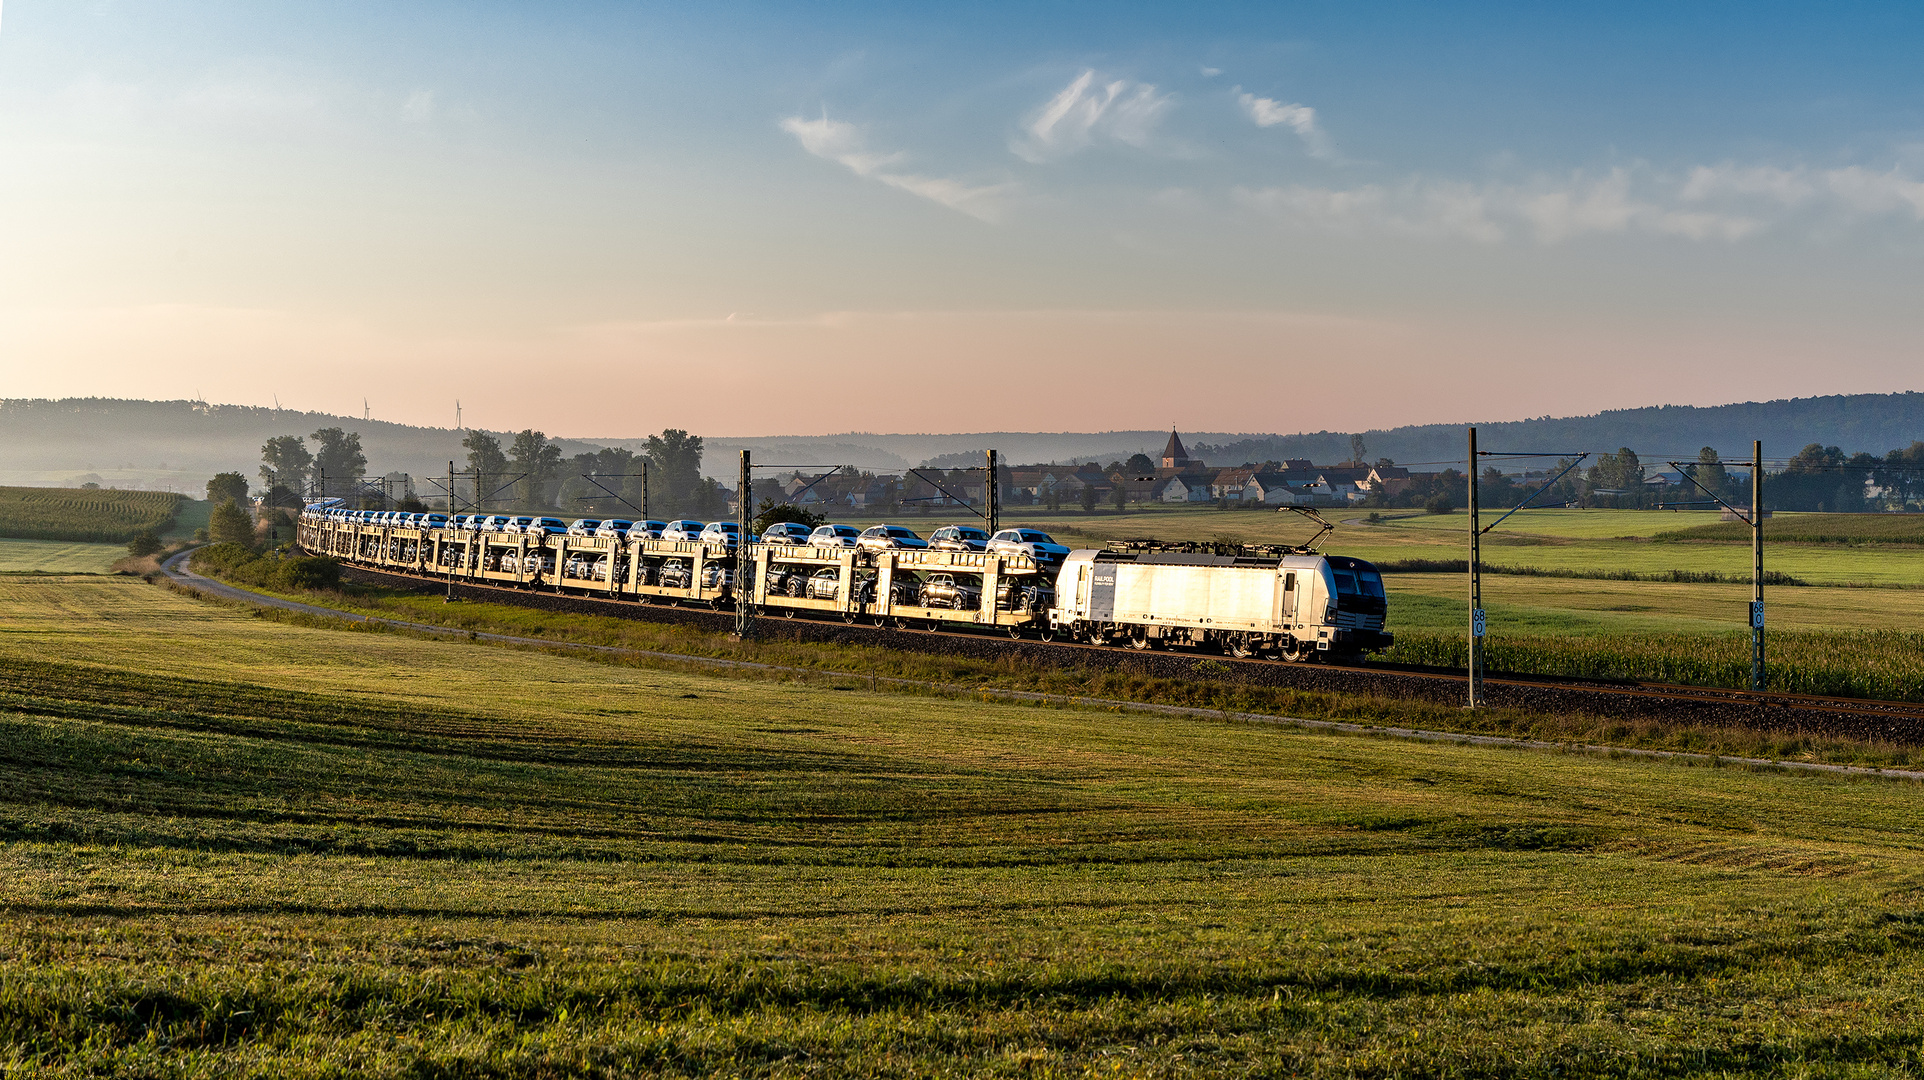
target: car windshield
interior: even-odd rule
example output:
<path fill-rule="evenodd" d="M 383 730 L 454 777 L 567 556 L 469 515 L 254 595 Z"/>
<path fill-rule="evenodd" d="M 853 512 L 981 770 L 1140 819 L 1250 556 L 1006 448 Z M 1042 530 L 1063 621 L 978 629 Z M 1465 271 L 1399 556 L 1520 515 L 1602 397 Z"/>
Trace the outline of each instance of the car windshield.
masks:
<path fill-rule="evenodd" d="M 956 529 L 956 534 L 959 538 L 970 539 L 985 539 L 987 534 L 981 530 L 965 527 Z"/>
<path fill-rule="evenodd" d="M 1053 543 L 1052 538 L 1048 534 L 1035 531 L 1026 531 L 1020 535 L 1023 541 L 1035 543 Z"/>
<path fill-rule="evenodd" d="M 894 537 L 899 537 L 914 538 L 915 534 L 912 531 L 902 527 L 890 527 L 887 531 L 887 535 Z"/>

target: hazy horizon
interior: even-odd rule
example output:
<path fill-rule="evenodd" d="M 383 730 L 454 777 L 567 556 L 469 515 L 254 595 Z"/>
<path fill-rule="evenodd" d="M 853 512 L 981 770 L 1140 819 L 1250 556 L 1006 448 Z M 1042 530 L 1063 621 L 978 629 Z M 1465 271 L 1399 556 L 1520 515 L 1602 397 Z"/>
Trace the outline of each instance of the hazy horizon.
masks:
<path fill-rule="evenodd" d="M 1185 430 L 1291 433 L 1917 389 L 1924 220 L 1924 10 L 1895 4 L 1801 11 L 1729 4 L 1526 10 L 1494 5 L 1427 7 L 1064 5 L 909 10 L 887 5 L 778 6 L 193 3 L 8 6 L 0 45 L 0 348 L 10 360 L 0 397 L 198 398 L 355 416 L 418 424 L 495 429 L 772 432 Z"/>

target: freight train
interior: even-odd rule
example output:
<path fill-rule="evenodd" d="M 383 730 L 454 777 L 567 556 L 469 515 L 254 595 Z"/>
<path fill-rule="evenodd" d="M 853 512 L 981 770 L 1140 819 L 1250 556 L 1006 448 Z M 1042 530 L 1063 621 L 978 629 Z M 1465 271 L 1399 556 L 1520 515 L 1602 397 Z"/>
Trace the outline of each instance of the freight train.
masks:
<path fill-rule="evenodd" d="M 770 533 L 778 542 L 743 541 L 731 523 L 623 523 L 623 528 L 568 526 L 556 519 L 361 511 L 317 503 L 301 513 L 298 542 L 306 550 L 370 569 L 635 603 L 731 607 L 744 601 L 765 616 L 834 619 L 907 629 L 979 629 L 1044 640 L 1064 639 L 1142 649 L 1175 646 L 1278 659 L 1355 661 L 1392 645 L 1381 574 L 1369 562 L 1301 547 L 1239 550 L 1233 553 L 1147 544 L 1071 551 L 1030 530 L 1009 530 L 990 538 L 973 528 L 940 530 L 936 547 L 900 527 L 823 527 L 810 536 Z"/>

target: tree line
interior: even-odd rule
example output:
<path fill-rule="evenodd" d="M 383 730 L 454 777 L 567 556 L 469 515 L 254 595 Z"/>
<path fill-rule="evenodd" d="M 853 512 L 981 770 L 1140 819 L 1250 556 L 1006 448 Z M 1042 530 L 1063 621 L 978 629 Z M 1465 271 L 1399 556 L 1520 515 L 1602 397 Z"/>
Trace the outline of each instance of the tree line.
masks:
<path fill-rule="evenodd" d="M 650 516 L 717 518 L 727 511 L 728 492 L 701 474 L 703 439 L 680 429 L 668 429 L 647 439 L 642 454 L 615 446 L 564 457 L 561 448 L 541 431 L 527 429 L 516 434 L 505 450 L 498 438 L 484 431 L 471 431 L 461 444 L 466 452 L 466 474 L 455 479 L 460 500 L 478 510 L 554 511 L 565 516 L 640 517 L 644 501 Z"/>
<path fill-rule="evenodd" d="M 1636 452 L 1626 447 L 1598 455 L 1587 469 L 1574 467 L 1573 459 L 1561 459 L 1541 477 L 1515 477 L 1488 466 L 1478 478 L 1478 499 L 1483 506 L 1506 508 L 1517 505 L 1551 477 L 1558 477 L 1531 500 L 1534 506 L 1570 505 L 1603 508 L 1651 508 L 1689 504 L 1715 508 L 1717 499 L 1737 508 L 1747 508 L 1750 500 L 1749 462 L 1724 463 L 1714 448 L 1702 447 L 1695 461 L 1682 464 L 1683 483 L 1659 486 L 1647 484 L 1654 471 Z M 1879 455 L 1862 452 L 1847 455 L 1839 447 L 1808 443 L 1777 472 L 1766 471 L 1763 494 L 1765 507 L 1770 510 L 1847 513 L 1917 509 L 1924 501 L 1924 442 Z M 1427 506 L 1433 510 L 1452 510 L 1464 502 L 1465 478 L 1461 470 L 1447 469 L 1439 473 L 1413 474 L 1409 485 L 1394 496 L 1373 496 L 1364 506 Z"/>

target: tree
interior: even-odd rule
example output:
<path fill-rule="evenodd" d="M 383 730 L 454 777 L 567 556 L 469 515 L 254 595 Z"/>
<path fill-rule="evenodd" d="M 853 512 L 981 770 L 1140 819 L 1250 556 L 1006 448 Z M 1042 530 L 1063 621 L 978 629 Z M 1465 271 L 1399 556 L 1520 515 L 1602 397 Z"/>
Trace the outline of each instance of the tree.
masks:
<path fill-rule="evenodd" d="M 1792 458 L 1783 472 L 1765 477 L 1766 504 L 1772 509 L 1829 512 L 1860 512 L 1865 509 L 1865 484 L 1875 476 L 1877 459 L 1865 454 L 1859 459 L 1846 457 L 1839 447 L 1813 443 L 1805 446 Z"/>
<path fill-rule="evenodd" d="M 651 498 L 655 513 L 664 517 L 694 510 L 702 477 L 700 471 L 703 449 L 703 439 L 680 429 L 667 429 L 657 436 L 649 436 L 646 445 L 646 455 L 653 468 L 650 474 Z"/>
<path fill-rule="evenodd" d="M 209 501 L 217 504 L 228 499 L 240 501 L 248 498 L 248 483 L 246 477 L 241 472 L 224 472 L 216 475 L 207 482 L 206 493 Z"/>
<path fill-rule="evenodd" d="M 1097 502 L 1098 494 L 1094 485 L 1085 482 L 1081 488 L 1080 497 L 1081 508 L 1086 512 L 1093 512 Z"/>
<path fill-rule="evenodd" d="M 1127 491 L 1123 484 L 1117 483 L 1112 490 L 1111 501 L 1113 508 L 1119 512 L 1126 510 L 1127 504 Z"/>
<path fill-rule="evenodd" d="M 509 469 L 509 461 L 502 451 L 498 439 L 479 429 L 471 430 L 461 444 L 468 452 L 466 456 L 474 487 L 473 499 L 477 508 L 486 509 L 490 506 L 495 489 L 500 486 Z"/>
<path fill-rule="evenodd" d="M 1705 491 L 1727 501 L 1733 501 L 1734 486 L 1716 450 L 1707 446 L 1701 449 L 1696 463 L 1687 467 L 1687 473 L 1702 490 L 1692 489 L 1691 494 L 1693 501 L 1706 499 Z"/>
<path fill-rule="evenodd" d="M 313 456 L 306 447 L 303 438 L 297 434 L 270 438 L 262 449 L 262 465 L 259 472 L 272 497 L 273 489 L 279 488 L 287 492 L 298 493 L 305 485 L 312 470 Z"/>
<path fill-rule="evenodd" d="M 1515 504 L 1526 492 L 1520 491 L 1513 479 L 1504 474 L 1495 466 L 1488 466 L 1479 479 L 1478 488 L 1479 503 L 1492 508 L 1500 507 L 1507 509 Z"/>
<path fill-rule="evenodd" d="M 785 502 L 779 503 L 765 498 L 760 501 L 758 514 L 752 523 L 752 534 L 758 537 L 769 528 L 778 523 L 791 522 L 805 525 L 812 529 L 828 521 L 825 516 Z"/>
<path fill-rule="evenodd" d="M 1062 502 L 1060 483 L 1049 485 L 1045 494 L 1046 506 L 1053 511 L 1060 511 Z"/>
<path fill-rule="evenodd" d="M 1362 434 L 1350 434 L 1349 439 L 1351 451 L 1351 463 L 1361 465 L 1365 463 L 1366 445 Z"/>
<path fill-rule="evenodd" d="M 319 429 L 310 436 L 318 443 L 314 457 L 314 469 L 317 476 L 324 478 L 358 479 L 366 474 L 367 460 L 362 451 L 359 434 L 347 432 L 338 427 Z"/>
<path fill-rule="evenodd" d="M 209 526 L 210 537 L 214 543 L 232 542 L 252 548 L 254 541 L 254 527 L 249 515 L 239 507 L 236 500 L 228 499 L 220 504 L 211 514 Z"/>
<path fill-rule="evenodd" d="M 1913 441 L 1908 448 L 1890 450 L 1872 471 L 1872 481 L 1880 489 L 1881 497 L 1903 510 L 1913 501 L 1924 495 L 1924 442 Z"/>
<path fill-rule="evenodd" d="M 523 474 L 520 483 L 520 506 L 526 510 L 535 510 L 546 505 L 544 498 L 552 481 L 558 476 L 561 459 L 560 448 L 548 440 L 543 432 L 527 429 L 517 434 L 508 454 L 515 470 Z"/>
<path fill-rule="evenodd" d="M 1600 498 L 1615 506 L 1636 506 L 1642 497 L 1645 469 L 1635 452 L 1626 447 L 1614 454 L 1606 453 L 1599 455 L 1597 462 L 1589 471 L 1586 479 L 1589 489 L 1618 494 L 1601 494 Z"/>
<path fill-rule="evenodd" d="M 1144 453 L 1139 452 L 1130 456 L 1122 466 L 1123 470 L 1129 477 L 1139 479 L 1154 475 L 1157 467 L 1155 462 Z"/>
<path fill-rule="evenodd" d="M 155 529 L 149 528 L 138 533 L 130 539 L 127 546 L 130 555 L 136 557 L 142 557 L 158 553 L 163 549 L 163 543 Z"/>

